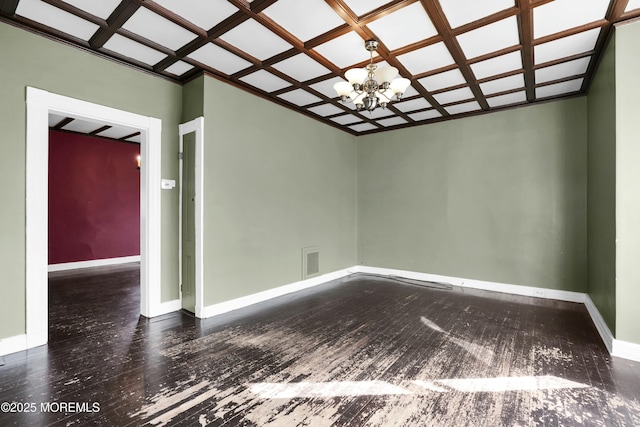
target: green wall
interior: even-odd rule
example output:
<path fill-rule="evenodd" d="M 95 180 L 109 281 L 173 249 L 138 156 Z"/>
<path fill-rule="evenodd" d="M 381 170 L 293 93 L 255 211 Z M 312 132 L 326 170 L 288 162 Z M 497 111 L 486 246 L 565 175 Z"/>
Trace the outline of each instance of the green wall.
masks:
<path fill-rule="evenodd" d="M 302 248 L 316 246 L 320 248 L 320 273 L 326 273 L 356 265 L 357 146 L 353 136 L 262 99 L 210 77 L 204 77 L 204 114 L 205 118 L 204 169 L 204 306 L 302 280 Z"/>
<path fill-rule="evenodd" d="M 588 95 L 588 252 L 588 290 L 591 298 L 616 339 L 640 344 L 640 313 L 635 305 L 640 299 L 640 266 L 637 260 L 640 248 L 640 169 L 637 165 L 640 158 L 640 128 L 638 124 L 640 89 L 637 84 L 637 77 L 640 73 L 640 48 L 637 42 L 640 38 L 640 22 L 618 26 L 603 56 Z"/>
<path fill-rule="evenodd" d="M 190 81 L 183 85 L 182 104 L 182 124 L 204 115 L 204 81 L 205 77 L 203 75 Z"/>
<path fill-rule="evenodd" d="M 588 98 L 588 175 L 587 179 L 588 193 L 588 293 L 611 331 L 615 334 L 616 326 L 616 206 L 616 147 L 615 42 L 613 38 L 603 56 L 589 91 Z"/>
<path fill-rule="evenodd" d="M 623 25 L 616 28 L 615 56 L 616 106 L 616 221 L 617 225 L 616 234 L 616 325 L 615 338 L 640 344 L 640 311 L 637 306 L 640 299 L 640 162 L 640 87 L 637 82 L 640 71 L 640 21 L 631 24 Z"/>
<path fill-rule="evenodd" d="M 572 99 L 373 135 L 358 138 L 359 232 L 359 264 L 400 269 L 473 279 L 585 292 L 587 280 L 586 273 L 586 97 Z"/>
<path fill-rule="evenodd" d="M 0 115 L 2 119 L 0 177 L 4 183 L 1 192 L 3 207 L 0 211 L 0 250 L 2 277 L 0 284 L 0 337 L 9 337 L 25 333 L 25 187 L 26 165 L 25 153 L 26 113 L 26 87 L 31 86 L 55 93 L 162 119 L 162 178 L 176 179 L 178 168 L 176 154 L 178 147 L 177 128 L 181 112 L 181 87 L 165 80 L 149 75 L 33 34 L 0 22 L 0 39 L 2 47 L 2 59 L 0 63 Z M 162 300 L 166 301 L 178 298 L 177 275 L 177 192 L 162 191 Z"/>
<path fill-rule="evenodd" d="M 484 280 L 583 292 L 587 290 L 617 338 L 640 344 L 640 313 L 633 304 L 640 299 L 640 268 L 634 258 L 640 251 L 640 169 L 636 167 L 640 152 L 638 137 L 640 52 L 635 41 L 640 39 L 640 23 L 617 27 L 615 41 L 606 52 L 588 96 L 357 138 L 206 76 L 201 77 L 181 86 L 0 23 L 3 59 L 0 65 L 0 113 L 3 123 L 0 175 L 6 184 L 1 191 L 4 208 L 0 212 L 0 253 L 3 275 L 0 285 L 0 339 L 25 332 L 25 170 L 26 86 L 32 86 L 52 92 L 162 119 L 162 178 L 178 179 L 178 123 L 205 115 L 205 231 L 205 306 L 301 280 L 302 247 L 319 246 L 321 274 L 360 264 Z M 177 249 L 178 191 L 162 191 L 162 301 L 178 298 Z"/>

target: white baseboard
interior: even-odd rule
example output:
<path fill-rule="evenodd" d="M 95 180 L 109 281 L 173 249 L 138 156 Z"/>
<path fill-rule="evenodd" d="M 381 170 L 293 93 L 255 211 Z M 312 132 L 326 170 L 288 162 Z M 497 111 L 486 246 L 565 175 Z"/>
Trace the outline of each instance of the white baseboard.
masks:
<path fill-rule="evenodd" d="M 27 338 L 26 334 L 5 338 L 0 339 L 0 356 L 2 356 L 13 353 L 25 350 L 27 349 Z"/>
<path fill-rule="evenodd" d="M 528 296 L 572 302 L 583 303 L 594 323 L 599 334 L 610 354 L 614 356 L 636 361 L 640 361 L 640 344 L 637 344 L 615 339 L 599 311 L 588 294 L 584 293 L 500 283 L 453 277 L 393 269 L 364 266 L 359 265 L 350 269 L 350 273 L 366 273 L 387 276 L 394 276 L 416 280 L 449 283 L 456 286 L 473 288 L 518 295 Z"/>
<path fill-rule="evenodd" d="M 141 261 L 140 255 L 132 256 L 112 258 L 93 260 L 73 262 L 66 263 L 52 264 L 48 265 L 48 272 L 52 272 L 69 270 L 93 267 L 112 265 L 122 264 Z"/>
<path fill-rule="evenodd" d="M 274 298 L 294 292 L 323 284 L 327 282 L 353 274 L 352 268 L 337 271 L 286 285 L 220 303 L 204 307 L 199 317 L 206 318 L 229 312 L 237 309 L 245 307 Z"/>
<path fill-rule="evenodd" d="M 585 293 L 517 285 L 486 281 L 415 272 L 403 270 L 365 266 L 357 266 L 351 271 L 389 276 L 395 276 L 417 280 L 437 282 L 445 282 L 457 286 L 527 296 L 581 303 L 585 302 Z"/>
<path fill-rule="evenodd" d="M 610 353 L 615 356 L 631 360 L 640 362 L 640 344 L 637 344 L 615 339 L 613 341 L 613 351 Z"/>
<path fill-rule="evenodd" d="M 609 353 L 613 354 L 613 350 L 614 348 L 613 344 L 615 340 L 612 333 L 604 320 L 601 315 L 599 311 L 589 296 L 590 295 L 585 295 L 585 305 L 603 341 L 609 352 Z"/>
<path fill-rule="evenodd" d="M 353 266 L 353 267 L 337 271 L 235 299 L 204 307 L 199 317 L 206 318 L 225 313 L 294 292 L 323 284 L 356 273 L 366 273 L 387 276 L 394 276 L 423 281 L 444 282 L 457 286 L 486 290 L 511 294 L 559 300 L 584 304 L 595 325 L 610 355 L 640 362 L 640 344 L 632 343 L 615 339 L 600 313 L 588 294 L 583 293 L 509 284 L 468 279 L 393 269 L 364 266 Z M 27 338 L 25 334 L 12 337 L 0 339 L 0 356 L 20 351 L 27 349 Z M 157 316 L 181 310 L 181 303 L 179 299 L 162 303 L 158 310 L 152 316 Z"/>
<path fill-rule="evenodd" d="M 178 311 L 182 309 L 182 301 L 179 299 L 178 299 L 162 303 L 158 306 L 150 313 L 150 317 L 154 317 Z"/>
<path fill-rule="evenodd" d="M 48 339 L 47 333 L 38 333 L 30 335 L 24 334 L 5 338 L 0 338 L 0 356 L 2 356 L 22 351 L 42 345 L 46 344 Z M 178 299 L 162 303 L 159 307 L 157 311 L 153 313 L 153 317 L 162 315 L 181 310 L 181 300 Z"/>

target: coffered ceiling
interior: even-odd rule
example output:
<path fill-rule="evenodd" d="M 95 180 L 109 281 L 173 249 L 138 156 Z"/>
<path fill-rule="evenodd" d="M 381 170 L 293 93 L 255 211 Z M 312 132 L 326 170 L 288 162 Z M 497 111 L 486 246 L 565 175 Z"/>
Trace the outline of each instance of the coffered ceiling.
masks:
<path fill-rule="evenodd" d="M 640 16 L 640 0 L 200 0 L 0 0 L 0 19 L 182 83 L 186 82 L 204 72 L 259 96 L 356 135 L 416 125 L 586 93 L 598 61 L 614 24 Z M 370 58 L 363 41 L 376 38 L 380 44 L 374 60 L 377 64 L 393 66 L 412 83 L 402 99 L 372 112 L 356 112 L 353 104 L 340 102 L 333 87 L 349 68 L 365 66 Z"/>
<path fill-rule="evenodd" d="M 49 123 L 49 127 L 51 130 L 82 134 L 115 140 L 123 142 L 136 143 L 141 143 L 141 132 L 137 129 L 121 125 L 110 125 L 97 121 L 67 117 L 52 113 L 49 113 L 48 119 Z"/>

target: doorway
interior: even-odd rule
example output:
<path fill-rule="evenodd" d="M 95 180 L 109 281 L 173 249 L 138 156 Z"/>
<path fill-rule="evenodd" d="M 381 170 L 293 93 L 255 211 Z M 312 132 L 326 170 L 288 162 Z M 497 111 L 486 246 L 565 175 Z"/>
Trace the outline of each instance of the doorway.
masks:
<path fill-rule="evenodd" d="M 140 313 L 146 317 L 152 317 L 180 309 L 180 301 L 161 302 L 161 251 L 160 157 L 161 147 L 161 120 L 91 103 L 33 88 L 27 86 L 26 212 L 26 349 L 46 344 L 48 339 L 48 243 L 47 238 L 48 216 L 48 138 L 49 126 L 48 117 L 50 113 L 64 115 L 68 117 L 135 128 L 141 131 L 140 149 L 143 161 L 140 173 L 140 211 L 141 215 L 140 232 Z"/>
<path fill-rule="evenodd" d="M 109 125 L 104 122 L 87 121 L 50 114 L 49 152 L 48 241 L 49 273 L 54 272 L 136 262 L 140 262 L 140 133 L 138 129 Z"/>
<path fill-rule="evenodd" d="M 179 218 L 180 222 L 179 233 L 179 276 L 181 280 L 181 293 L 182 309 L 186 310 L 201 318 L 203 314 L 203 241 L 202 237 L 203 227 L 203 182 L 204 118 L 200 117 L 179 126 L 180 144 L 180 154 L 179 171 L 180 177 Z"/>

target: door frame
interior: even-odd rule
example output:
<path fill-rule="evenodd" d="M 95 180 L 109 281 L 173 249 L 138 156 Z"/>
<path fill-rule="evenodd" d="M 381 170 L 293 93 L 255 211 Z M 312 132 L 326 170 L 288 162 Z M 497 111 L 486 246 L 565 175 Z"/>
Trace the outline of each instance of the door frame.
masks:
<path fill-rule="evenodd" d="M 194 162 L 195 174 L 195 204 L 194 208 L 195 244 L 195 316 L 202 319 L 204 306 L 203 299 L 204 266 L 203 261 L 203 219 L 204 197 L 203 189 L 204 187 L 203 159 L 204 151 L 204 117 L 199 117 L 195 119 L 179 125 L 179 150 L 182 155 L 184 144 L 184 135 L 191 133 L 195 133 L 195 158 Z M 179 175 L 180 179 L 179 196 L 179 255 L 179 280 L 182 285 L 182 225 L 183 220 L 182 215 L 183 179 L 183 159 L 181 154 L 179 160 Z M 180 300 L 182 300 L 182 289 L 180 289 Z"/>
<path fill-rule="evenodd" d="M 140 310 L 143 316 L 152 317 L 162 314 L 170 308 L 161 302 L 161 124 L 161 120 L 52 93 L 27 86 L 26 179 L 26 348 L 47 344 L 48 339 L 48 170 L 49 130 L 48 117 L 50 113 L 100 122 L 127 126 L 139 129 L 141 133 L 140 225 L 141 229 L 140 253 L 141 257 L 140 280 L 141 299 Z"/>

